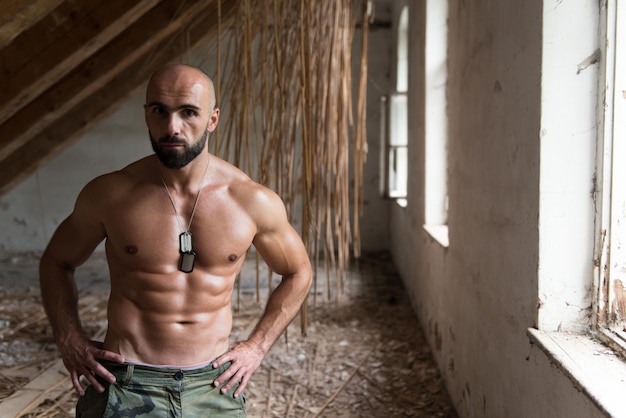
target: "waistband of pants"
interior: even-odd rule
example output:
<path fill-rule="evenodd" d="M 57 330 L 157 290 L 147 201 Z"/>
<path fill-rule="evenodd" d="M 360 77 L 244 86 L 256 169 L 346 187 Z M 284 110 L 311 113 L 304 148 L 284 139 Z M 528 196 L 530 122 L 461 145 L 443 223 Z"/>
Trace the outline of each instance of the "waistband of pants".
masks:
<path fill-rule="evenodd" d="M 126 362 L 123 364 L 132 364 L 136 366 L 145 366 L 149 368 L 166 369 L 187 370 L 191 370 L 204 368 L 211 365 L 216 360 L 211 360 L 196 365 L 186 366 L 159 365 L 150 364 L 146 363 L 134 362 Z"/>
<path fill-rule="evenodd" d="M 230 362 L 216 368 L 211 364 L 194 369 L 190 369 L 186 367 L 175 368 L 171 367 L 165 367 L 128 363 L 118 363 L 102 361 L 103 366 L 115 376 L 118 382 L 127 385 L 133 380 L 133 378 L 144 381 L 149 380 L 153 381 L 158 380 L 174 380 L 179 381 L 185 378 L 194 378 L 214 380 L 224 371 L 230 366 Z"/>

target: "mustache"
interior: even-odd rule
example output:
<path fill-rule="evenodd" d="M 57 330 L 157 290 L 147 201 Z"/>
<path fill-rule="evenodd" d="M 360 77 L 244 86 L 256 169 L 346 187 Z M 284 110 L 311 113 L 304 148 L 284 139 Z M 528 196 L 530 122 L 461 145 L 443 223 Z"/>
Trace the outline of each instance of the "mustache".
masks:
<path fill-rule="evenodd" d="M 183 138 L 177 136 L 173 136 L 167 135 L 160 138 L 159 139 L 159 143 L 174 144 L 179 144 L 183 145 L 186 144 L 186 140 Z"/>

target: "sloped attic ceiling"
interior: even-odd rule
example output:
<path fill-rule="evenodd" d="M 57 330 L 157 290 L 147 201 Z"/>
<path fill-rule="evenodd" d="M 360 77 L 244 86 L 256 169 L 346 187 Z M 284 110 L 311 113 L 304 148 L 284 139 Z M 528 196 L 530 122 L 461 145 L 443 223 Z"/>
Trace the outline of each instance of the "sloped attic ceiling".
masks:
<path fill-rule="evenodd" d="M 218 0 L 189 1 L 182 0 L 4 0 L 0 4 L 0 195 L 4 194 L 109 113 L 143 83 L 155 69 L 173 60 L 217 32 Z M 222 0 L 218 7 L 223 20 L 229 16 L 237 2 Z"/>

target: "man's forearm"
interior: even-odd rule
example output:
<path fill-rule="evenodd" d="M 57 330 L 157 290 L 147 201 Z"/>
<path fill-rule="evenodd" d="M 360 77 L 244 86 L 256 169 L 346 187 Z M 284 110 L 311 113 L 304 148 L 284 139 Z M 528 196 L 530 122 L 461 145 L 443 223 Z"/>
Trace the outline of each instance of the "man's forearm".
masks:
<path fill-rule="evenodd" d="M 40 283 L 42 302 L 47 316 L 52 329 L 54 338 L 58 345 L 70 335 L 77 333 L 82 334 L 82 328 L 78 314 L 78 293 L 74 279 L 73 270 L 62 268 L 42 258 L 40 269 Z"/>
<path fill-rule="evenodd" d="M 311 285 L 311 273 L 309 269 L 291 277 L 284 277 L 280 284 L 274 289 L 269 298 L 264 313 L 248 339 L 254 343 L 266 354 L 277 339 L 295 317 L 306 299 Z"/>

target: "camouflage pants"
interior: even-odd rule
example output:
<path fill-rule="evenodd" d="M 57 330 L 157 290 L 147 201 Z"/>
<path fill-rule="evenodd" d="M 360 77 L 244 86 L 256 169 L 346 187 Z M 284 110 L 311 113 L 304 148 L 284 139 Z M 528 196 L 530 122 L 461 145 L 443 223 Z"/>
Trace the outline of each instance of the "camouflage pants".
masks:
<path fill-rule="evenodd" d="M 246 416 L 245 396 L 234 398 L 233 394 L 236 387 L 226 394 L 221 394 L 218 387 L 213 386 L 213 381 L 230 365 L 229 363 L 215 369 L 210 365 L 199 369 L 185 370 L 134 365 L 106 363 L 105 365 L 117 378 L 116 383 L 110 384 L 102 382 L 106 389 L 102 394 L 95 391 L 91 386 L 87 388 L 85 395 L 79 399 L 76 409 L 76 418 L 90 418 L 135 417 L 139 418 L 166 417 L 170 418 L 189 417 L 237 417 L 241 418 Z"/>

